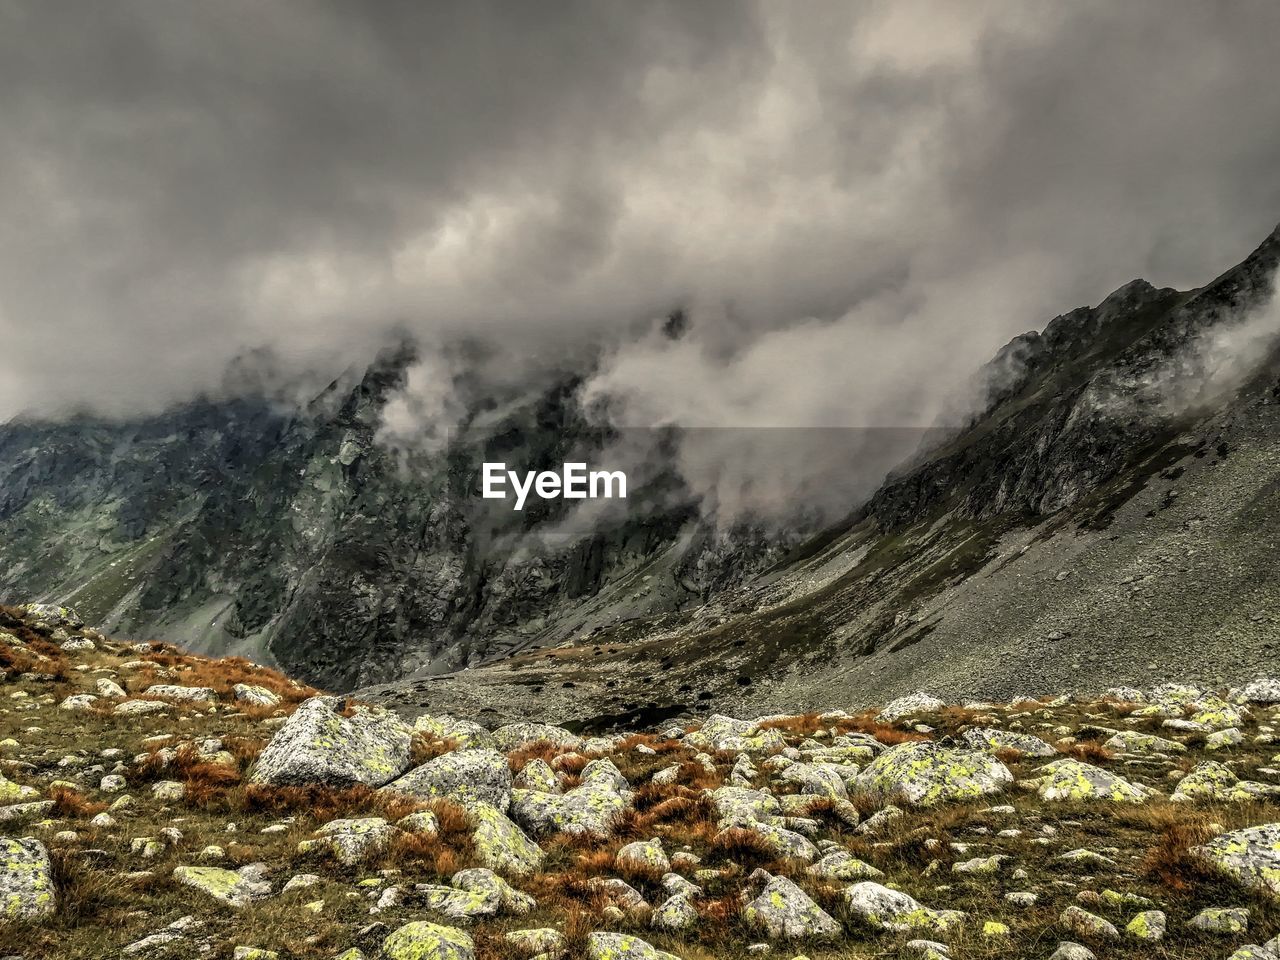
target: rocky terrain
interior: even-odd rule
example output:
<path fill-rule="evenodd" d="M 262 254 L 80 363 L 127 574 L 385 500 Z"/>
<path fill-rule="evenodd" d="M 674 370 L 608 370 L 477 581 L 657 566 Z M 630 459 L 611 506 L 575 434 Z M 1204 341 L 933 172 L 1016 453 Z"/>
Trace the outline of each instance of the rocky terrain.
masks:
<path fill-rule="evenodd" d="M 468 717 L 424 713 L 406 717 L 351 698 L 328 696 L 265 667 L 105 636 L 64 607 L 0 607 L 0 956 L 36 958 L 282 958 L 696 960 L 761 956 L 825 958 L 1221 958 L 1269 960 L 1280 957 L 1280 680 L 1260 678 L 1228 690 L 1172 682 L 1001 702 L 945 701 L 921 691 L 870 710 L 831 701 L 822 710 L 738 719 L 716 714 L 592 736 L 530 721 L 487 727 Z"/>

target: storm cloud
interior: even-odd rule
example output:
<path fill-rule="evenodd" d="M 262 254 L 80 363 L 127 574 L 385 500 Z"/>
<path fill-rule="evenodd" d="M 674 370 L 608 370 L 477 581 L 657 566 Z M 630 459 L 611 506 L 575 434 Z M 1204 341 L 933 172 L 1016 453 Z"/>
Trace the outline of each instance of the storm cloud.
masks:
<path fill-rule="evenodd" d="M 968 376 L 1008 338 L 1141 275 L 1160 285 L 1194 287 L 1246 254 L 1280 220 L 1280 103 L 1273 80 L 1280 5 L 1249 2 L 832 2 L 571 0 L 455 3 L 401 2 L 0 0 L 0 420 L 24 410 L 54 414 L 82 405 L 107 414 L 138 413 L 222 386 L 230 360 L 259 349 L 295 373 L 360 364 L 404 331 L 444 355 L 461 338 L 488 343 L 493 368 L 549 363 L 584 344 L 604 343 L 608 356 L 589 389 L 630 422 L 730 426 L 898 427 L 933 423 Z M 692 327 L 678 342 L 647 332 L 676 306 L 688 310 Z M 435 386 L 419 384 L 431 401 L 397 411 L 450 408 Z"/>

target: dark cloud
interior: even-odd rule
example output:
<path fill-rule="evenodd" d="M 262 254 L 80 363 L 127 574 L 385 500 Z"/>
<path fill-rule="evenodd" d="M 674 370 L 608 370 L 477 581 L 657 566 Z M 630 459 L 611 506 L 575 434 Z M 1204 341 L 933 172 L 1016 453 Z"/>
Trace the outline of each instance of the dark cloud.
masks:
<path fill-rule="evenodd" d="M 624 329 L 682 303 L 691 310 L 693 333 L 679 342 L 643 338 L 620 345 L 592 388 L 641 420 L 874 426 L 930 422 L 958 384 L 1008 337 L 1142 274 L 1160 285 L 1195 285 L 1240 257 L 1280 219 L 1280 109 L 1273 78 L 1280 5 L 1259 3 L 1119 2 L 681 2 L 306 2 L 173 4 L 162 0 L 0 0 L 0 415 L 82 402 L 110 412 L 150 408 L 219 383 L 230 358 L 263 347 L 294 368 L 362 361 L 405 327 L 431 345 L 470 335 L 510 351 L 511 361 Z"/>

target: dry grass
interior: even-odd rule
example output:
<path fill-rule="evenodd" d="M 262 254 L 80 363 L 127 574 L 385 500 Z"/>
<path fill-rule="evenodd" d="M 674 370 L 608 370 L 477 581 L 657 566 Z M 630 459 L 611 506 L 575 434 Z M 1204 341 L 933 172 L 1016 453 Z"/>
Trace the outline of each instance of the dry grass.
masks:
<path fill-rule="evenodd" d="M 212 659 L 180 651 L 175 647 L 166 644 L 152 646 L 160 648 L 138 656 L 142 660 L 175 674 L 174 680 L 185 686 L 210 687 L 229 702 L 233 700 L 233 687 L 240 683 L 264 687 L 279 696 L 285 704 L 296 704 L 319 693 L 315 688 L 296 683 L 278 671 L 257 665 L 242 657 L 231 657 Z M 130 679 L 129 688 L 131 692 L 139 691 L 157 680 L 154 671 L 141 670 Z"/>
<path fill-rule="evenodd" d="M 1109 762 L 1115 759 L 1115 754 L 1098 743 L 1093 741 L 1080 741 L 1061 749 L 1062 755 L 1087 763 L 1096 764 Z"/>
<path fill-rule="evenodd" d="M 107 808 L 108 803 L 91 801 L 78 791 L 60 785 L 52 788 L 47 795 L 54 804 L 50 812 L 53 817 L 67 819 L 84 819 L 93 817 Z"/>

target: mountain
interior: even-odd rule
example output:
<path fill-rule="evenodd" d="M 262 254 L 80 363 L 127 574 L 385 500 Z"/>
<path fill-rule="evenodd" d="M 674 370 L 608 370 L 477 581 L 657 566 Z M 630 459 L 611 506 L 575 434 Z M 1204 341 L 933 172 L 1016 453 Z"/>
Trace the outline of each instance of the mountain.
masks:
<path fill-rule="evenodd" d="M 1280 476 L 1280 391 L 1268 310 L 1280 251 L 1280 230 L 1241 263 L 1201 289 L 1179 292 L 1134 280 L 1094 307 L 1076 309 L 1005 346 L 982 374 L 988 399 L 964 426 L 902 466 L 840 524 L 821 530 L 714 529 L 673 471 L 658 469 L 643 490 L 650 504 L 575 537 L 547 535 L 566 517 L 562 504 L 541 502 L 520 513 L 485 511 L 465 492 L 480 460 L 504 460 L 535 470 L 599 452 L 613 439 L 577 402 L 584 370 L 567 369 L 518 395 L 473 398 L 448 447 L 399 454 L 377 440 L 386 406 L 404 385 L 413 353 L 398 350 L 297 408 L 260 396 L 205 400 L 137 421 L 14 422 L 0 429 L 0 595 L 65 602 L 105 628 L 175 640 L 206 653 L 243 653 L 328 688 L 360 691 L 404 709 L 453 709 L 484 719 L 543 717 L 598 726 L 673 716 L 707 706 L 750 712 L 867 703 L 920 689 L 1002 698 L 1173 676 L 1213 683 L 1245 680 L 1274 657 L 1280 594 L 1273 575 Z"/>

